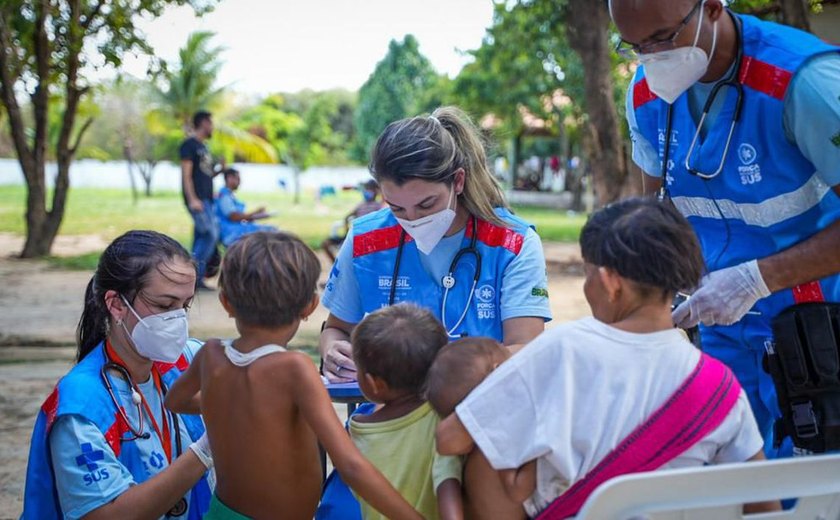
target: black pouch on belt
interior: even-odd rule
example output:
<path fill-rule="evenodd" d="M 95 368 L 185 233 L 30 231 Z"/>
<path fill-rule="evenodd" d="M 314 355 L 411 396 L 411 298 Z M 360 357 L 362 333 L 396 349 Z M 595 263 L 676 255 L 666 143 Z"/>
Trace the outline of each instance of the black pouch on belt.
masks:
<path fill-rule="evenodd" d="M 765 356 L 765 369 L 770 373 L 775 385 L 782 416 L 775 424 L 775 447 L 779 446 L 784 438 L 790 436 L 795 446 L 817 452 L 840 450 L 840 303 L 805 303 L 788 307 L 772 320 L 774 339 Z"/>

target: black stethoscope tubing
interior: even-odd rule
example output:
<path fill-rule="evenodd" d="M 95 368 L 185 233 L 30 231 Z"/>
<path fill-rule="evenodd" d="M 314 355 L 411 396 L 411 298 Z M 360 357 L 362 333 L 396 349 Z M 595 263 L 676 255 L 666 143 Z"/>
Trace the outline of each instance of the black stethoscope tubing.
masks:
<path fill-rule="evenodd" d="M 139 430 L 133 426 L 129 420 L 125 411 L 113 390 L 113 386 L 107 373 L 108 370 L 116 370 L 128 383 L 131 388 L 131 380 L 130 375 L 125 367 L 110 360 L 106 351 L 104 354 L 107 361 L 103 365 L 100 372 L 105 387 L 117 411 L 133 436 L 132 438 L 128 438 L 120 437 L 119 442 L 134 441 L 138 439 L 148 439 L 152 436 L 150 432 L 144 432 L 143 423 L 143 410 L 139 408 L 138 403 Z M 182 455 L 182 442 L 179 422 L 177 414 L 165 410 L 171 420 L 175 431 L 176 447 L 176 457 Z M 164 394 L 159 397 L 163 400 L 166 394 L 166 388 L 161 380 L 161 386 Z"/>
<path fill-rule="evenodd" d="M 736 43 L 737 53 L 734 67 L 729 76 L 715 85 L 706 100 L 701 117 L 685 158 L 685 167 L 688 172 L 705 180 L 709 180 L 716 177 L 722 170 L 728 153 L 735 127 L 740 120 L 742 111 L 744 91 L 743 85 L 739 79 L 739 75 L 743 57 L 743 50 L 740 21 L 737 17 L 733 15 L 736 29 Z M 731 87 L 736 89 L 736 104 L 725 147 L 717 170 L 709 175 L 691 166 L 690 161 L 703 125 L 719 92 L 722 87 Z M 666 114 L 666 131 L 661 172 L 662 186 L 659 193 L 659 199 L 663 200 L 668 197 L 667 188 L 667 177 L 673 122 L 673 104 L 668 104 Z"/>
<path fill-rule="evenodd" d="M 481 274 L 482 260 L 481 254 L 477 247 L 477 220 L 475 216 L 472 216 L 472 235 L 468 246 L 459 250 L 453 258 L 448 269 L 448 273 L 441 282 L 447 294 L 449 290 L 455 285 L 454 273 L 458 264 L 465 255 L 472 255 L 476 260 L 473 279 L 473 292 Z M 406 238 L 406 232 L 402 228 L 394 268 L 391 279 L 390 290 L 388 305 L 394 304 L 397 283 L 403 250 Z M 463 315 L 451 331 L 447 330 L 450 336 L 463 320 Z M 445 323 L 445 317 L 443 314 L 445 310 L 445 305 L 442 305 L 441 312 L 441 318 Z M 469 306 L 469 302 L 465 305 Z"/>

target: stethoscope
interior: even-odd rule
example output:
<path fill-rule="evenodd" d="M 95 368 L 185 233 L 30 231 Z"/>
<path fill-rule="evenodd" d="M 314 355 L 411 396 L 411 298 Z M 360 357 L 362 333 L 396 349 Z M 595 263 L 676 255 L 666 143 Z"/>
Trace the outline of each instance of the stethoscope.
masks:
<path fill-rule="evenodd" d="M 104 347 L 105 362 L 100 370 L 100 374 L 106 389 L 120 417 L 132 437 L 119 437 L 119 442 L 128 442 L 140 439 L 146 440 L 151 438 L 151 433 L 144 428 L 144 423 L 142 405 L 143 399 L 136 387 L 126 367 L 112 360 L 108 353 L 108 349 Z M 121 377 L 125 379 L 131 391 L 132 403 L 137 407 L 138 427 L 133 426 L 129 419 L 124 408 L 114 391 L 113 384 L 108 374 L 109 370 L 117 371 Z M 163 409 L 174 428 L 176 445 L 176 458 L 183 453 L 180 427 L 177 415 Z M 183 497 L 167 512 L 167 516 L 181 516 L 187 511 L 187 502 Z M 161 380 L 161 388 L 163 395 L 160 396 L 161 402 L 165 399 L 166 388 Z"/>
<path fill-rule="evenodd" d="M 132 436 L 119 438 L 120 442 L 129 442 L 139 439 L 148 440 L 152 434 L 144 429 L 143 411 L 141 407 L 142 397 L 133 384 L 128 370 L 122 365 L 111 360 L 105 351 L 106 362 L 101 369 L 101 376 L 105 387 L 118 413 Z M 132 425 L 114 390 L 108 370 L 115 370 L 127 381 L 131 390 L 132 402 L 137 407 L 138 427 Z M 182 445 L 181 434 L 177 415 L 167 410 L 165 412 L 172 422 L 175 431 L 176 447 L 176 452 L 179 457 L 182 453 Z M 162 384 L 163 392 L 161 401 L 165 398 L 166 388 Z"/>
<path fill-rule="evenodd" d="M 472 215 L 471 225 L 472 235 L 468 246 L 460 249 L 452 259 L 446 275 L 442 277 L 441 284 L 444 289 L 444 293 L 441 305 L 441 321 L 450 338 L 465 336 L 465 334 L 455 335 L 455 330 L 463 323 L 469 310 L 481 272 L 482 260 L 481 254 L 477 247 L 477 219 Z M 446 304 L 450 290 L 457 284 L 454 274 L 459 262 L 468 255 L 472 255 L 476 261 L 471 288 L 462 313 L 457 321 L 451 328 L 447 325 L 446 314 Z M 388 304 L 393 306 L 402 254 L 406 238 L 406 233 L 404 229 L 401 231 L 397 255 L 391 281 Z"/>
<path fill-rule="evenodd" d="M 730 147 L 735 128 L 740 120 L 742 110 L 744 90 L 739 77 L 743 56 L 740 21 L 737 17 L 734 17 L 736 32 L 736 43 L 737 53 L 734 67 L 727 77 L 719 82 L 714 86 L 707 99 L 686 156 L 684 166 L 689 173 L 708 181 L 718 176 L 723 170 Z M 719 92 L 723 87 L 733 87 L 736 92 L 735 108 L 722 155 L 717 168 L 712 173 L 704 172 L 692 164 L 692 158 L 704 124 Z M 672 109 L 673 105 L 669 104 L 666 113 L 666 128 L 664 148 L 661 170 L 661 176 L 663 183 L 659 193 L 659 199 L 663 200 L 668 197 L 666 180 L 671 141 L 673 119 Z"/>

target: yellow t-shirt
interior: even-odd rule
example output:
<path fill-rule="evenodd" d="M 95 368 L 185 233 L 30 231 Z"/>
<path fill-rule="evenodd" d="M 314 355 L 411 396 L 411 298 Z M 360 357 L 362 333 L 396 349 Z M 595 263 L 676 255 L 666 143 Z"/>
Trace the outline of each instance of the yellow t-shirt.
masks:
<path fill-rule="evenodd" d="M 435 449 L 435 429 L 440 419 L 427 402 L 405 416 L 387 421 L 375 423 L 364 423 L 350 419 L 350 435 L 362 454 L 375 465 L 409 504 L 413 505 L 418 512 L 429 520 L 439 519 L 436 495 L 436 488 L 446 480 L 453 478 L 461 482 L 462 464 L 460 457 L 440 456 Z M 366 520 L 385 520 L 384 516 L 360 499 L 362 518 Z"/>

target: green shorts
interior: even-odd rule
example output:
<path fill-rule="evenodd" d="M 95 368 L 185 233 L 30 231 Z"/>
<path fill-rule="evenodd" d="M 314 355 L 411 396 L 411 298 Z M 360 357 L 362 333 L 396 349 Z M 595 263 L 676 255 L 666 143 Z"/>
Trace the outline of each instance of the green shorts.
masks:
<path fill-rule="evenodd" d="M 202 518 L 205 520 L 246 520 L 250 518 L 237 512 L 230 508 L 220 501 L 216 495 L 214 494 L 211 500 L 207 514 Z"/>

